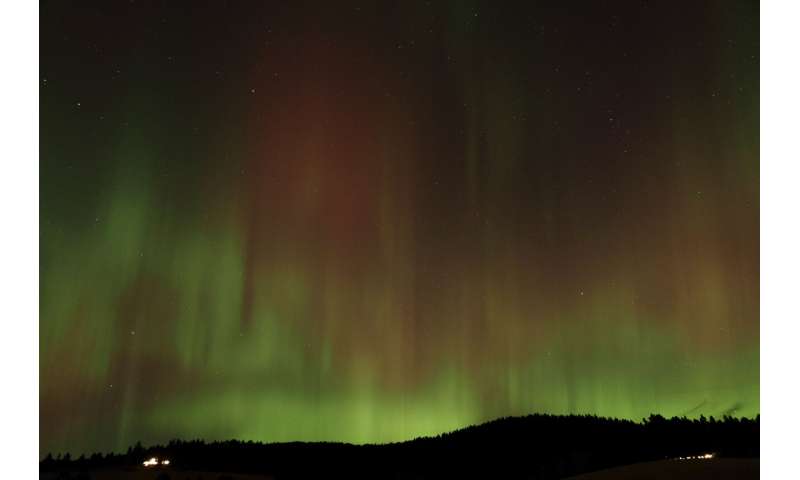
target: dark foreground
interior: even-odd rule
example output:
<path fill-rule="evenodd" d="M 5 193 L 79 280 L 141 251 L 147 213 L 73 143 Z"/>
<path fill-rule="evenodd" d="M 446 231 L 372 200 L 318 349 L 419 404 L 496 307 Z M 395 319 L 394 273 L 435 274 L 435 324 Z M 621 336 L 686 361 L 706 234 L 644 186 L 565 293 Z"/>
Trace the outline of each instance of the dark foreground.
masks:
<path fill-rule="evenodd" d="M 47 458 L 40 463 L 40 478 L 89 478 L 170 479 L 277 478 L 504 478 L 557 479 L 592 472 L 585 480 L 613 478 L 758 478 L 759 420 L 727 418 L 722 420 L 651 417 L 641 423 L 590 416 L 565 416 L 531 415 L 524 417 L 505 418 L 433 437 L 386 445 L 354 445 L 338 443 L 296 443 L 268 444 L 234 441 L 207 443 L 200 441 L 173 441 L 166 445 L 146 448 L 137 445 L 124 454 L 94 455 L 77 459 Z M 141 462 L 152 457 L 170 460 L 170 466 L 144 467 Z M 713 454 L 714 459 L 694 460 L 669 460 L 694 455 Z"/>
<path fill-rule="evenodd" d="M 713 459 L 688 461 L 668 460 L 642 463 L 598 471 L 568 478 L 571 480 L 670 480 L 674 479 L 689 480 L 723 479 L 728 480 L 750 480 L 759 478 L 759 459 Z"/>

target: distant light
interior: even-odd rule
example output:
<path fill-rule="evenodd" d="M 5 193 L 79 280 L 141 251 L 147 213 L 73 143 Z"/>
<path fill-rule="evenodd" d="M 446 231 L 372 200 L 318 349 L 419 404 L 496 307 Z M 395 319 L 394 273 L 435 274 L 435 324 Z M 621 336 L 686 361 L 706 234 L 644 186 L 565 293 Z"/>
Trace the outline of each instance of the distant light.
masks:
<path fill-rule="evenodd" d="M 158 461 L 156 457 L 152 457 L 152 458 L 143 462 L 144 467 L 148 467 L 158 465 L 159 462 Z"/>
<path fill-rule="evenodd" d="M 704 454 L 695 456 L 679 457 L 676 459 L 680 460 L 684 460 L 705 459 L 710 459 L 714 458 L 715 454 L 711 453 L 708 453 Z"/>
<path fill-rule="evenodd" d="M 162 465 L 169 465 L 170 463 L 170 461 L 168 460 L 164 460 L 160 463 L 162 463 Z"/>

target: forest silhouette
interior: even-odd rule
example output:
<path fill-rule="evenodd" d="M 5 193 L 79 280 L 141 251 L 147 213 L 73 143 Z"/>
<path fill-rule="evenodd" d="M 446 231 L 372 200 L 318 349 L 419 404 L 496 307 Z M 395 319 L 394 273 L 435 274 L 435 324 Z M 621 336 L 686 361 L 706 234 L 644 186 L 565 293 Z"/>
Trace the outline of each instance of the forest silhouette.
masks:
<path fill-rule="evenodd" d="M 586 415 L 557 416 L 536 414 L 523 417 L 507 417 L 431 437 L 423 437 L 404 442 L 375 445 L 358 445 L 328 442 L 263 443 L 248 441 L 207 442 L 202 440 L 172 440 L 168 444 L 143 447 L 139 442 L 125 453 L 94 454 L 72 459 L 69 454 L 54 456 L 49 454 L 40 463 L 40 472 L 57 474 L 56 478 L 91 478 L 91 471 L 113 469 L 143 469 L 142 462 L 150 457 L 167 458 L 172 463 L 166 468 L 157 468 L 152 478 L 183 478 L 181 471 L 224 472 L 231 474 L 264 474 L 279 478 L 467 478 L 486 477 L 552 479 L 634 463 L 700 455 L 710 453 L 719 458 L 759 457 L 760 416 L 751 419 L 726 416 L 721 419 L 651 416 L 639 422 Z"/>

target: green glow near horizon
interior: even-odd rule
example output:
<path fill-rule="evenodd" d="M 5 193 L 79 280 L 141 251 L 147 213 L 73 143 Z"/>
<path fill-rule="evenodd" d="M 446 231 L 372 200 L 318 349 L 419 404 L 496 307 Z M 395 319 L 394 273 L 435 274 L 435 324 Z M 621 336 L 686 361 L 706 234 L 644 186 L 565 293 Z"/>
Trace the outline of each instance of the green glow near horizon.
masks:
<path fill-rule="evenodd" d="M 419 29 L 422 6 L 404 5 L 392 25 L 415 40 L 414 47 L 374 33 L 370 22 L 356 22 L 347 36 L 331 26 L 321 38 L 300 13 L 285 22 L 299 32 L 288 41 L 278 33 L 268 52 L 246 51 L 219 76 L 212 60 L 150 66 L 161 57 L 136 44 L 141 56 L 112 86 L 74 102 L 95 67 L 70 82 L 59 48 L 77 48 L 45 36 L 41 69 L 50 77 L 42 92 L 40 259 L 40 452 L 121 451 L 134 442 L 160 443 L 176 437 L 215 440 L 388 442 L 435 434 L 507 415 L 584 413 L 638 420 L 649 415 L 759 415 L 759 202 L 757 21 L 754 35 L 739 8 L 719 13 L 719 32 L 699 28 L 623 56 L 599 37 L 573 46 L 554 27 L 561 16 L 526 19 L 462 2 L 436 7 L 442 22 Z M 695 36 L 709 41 L 706 49 L 696 49 Z M 706 20 L 688 17 L 695 28 Z"/>

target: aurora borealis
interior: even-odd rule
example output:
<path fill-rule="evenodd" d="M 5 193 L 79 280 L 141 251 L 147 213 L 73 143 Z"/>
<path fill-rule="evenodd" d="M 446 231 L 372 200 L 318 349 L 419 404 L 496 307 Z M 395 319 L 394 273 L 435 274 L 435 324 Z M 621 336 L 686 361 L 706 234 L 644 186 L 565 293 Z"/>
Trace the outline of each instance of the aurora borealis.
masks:
<path fill-rule="evenodd" d="M 759 413 L 759 43 L 758 2 L 596 2 L 567 6 L 534 2 L 225 2 L 156 4 L 146 2 L 42 3 L 40 30 L 40 453 L 123 450 L 136 441 L 151 443 L 177 438 L 386 442 L 430 435 L 502 416 L 532 413 L 584 413 L 639 419 L 649 414 L 754 416 Z"/>

